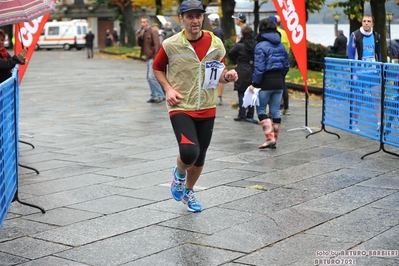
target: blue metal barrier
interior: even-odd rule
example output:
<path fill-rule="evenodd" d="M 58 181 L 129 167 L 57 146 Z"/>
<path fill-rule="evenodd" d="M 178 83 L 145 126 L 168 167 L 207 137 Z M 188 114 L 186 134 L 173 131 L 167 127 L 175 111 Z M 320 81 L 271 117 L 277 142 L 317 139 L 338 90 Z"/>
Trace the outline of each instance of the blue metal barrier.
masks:
<path fill-rule="evenodd" d="M 383 144 L 388 144 L 399 148 L 399 64 L 385 64 L 378 62 L 368 62 L 364 61 L 332 58 L 326 57 L 325 60 L 323 92 L 323 102 L 322 125 L 321 130 L 310 134 L 307 137 L 323 130 L 329 133 L 334 134 L 339 138 L 339 134 L 328 132 L 325 128 L 326 125 L 330 126 L 381 142 L 380 143 L 380 149 L 364 156 L 383 150 L 388 153 L 399 157 L 399 155 L 385 150 Z"/>
<path fill-rule="evenodd" d="M 18 173 L 17 169 L 18 167 L 18 152 L 17 147 L 18 143 L 17 132 L 17 105 L 16 101 L 17 97 L 16 93 L 17 93 L 16 83 L 18 70 L 15 70 L 12 77 L 0 84 L 0 158 L 0 228 L 6 216 L 11 203 L 14 199 L 17 191 Z"/>
<path fill-rule="evenodd" d="M 18 65 L 16 65 L 13 71 L 12 77 L 0 84 L 0 229 L 5 219 L 8 211 L 11 204 L 14 200 L 22 204 L 39 209 L 43 214 L 45 211 L 42 207 L 29 203 L 20 200 L 18 196 L 18 165 L 19 167 L 18 160 L 19 155 L 18 150 L 18 144 L 19 98 L 18 71 Z"/>
<path fill-rule="evenodd" d="M 366 64 L 362 61 L 331 58 L 325 58 L 324 89 L 324 110 L 323 123 L 330 126 L 376 140 L 380 140 L 381 94 L 382 74 L 382 64 L 375 62 L 367 62 Z"/>
<path fill-rule="evenodd" d="M 384 115 L 383 119 L 384 123 L 384 128 L 382 140 L 384 144 L 385 143 L 399 148 L 399 64 L 385 64 L 384 67 L 385 86 L 384 109 Z"/>

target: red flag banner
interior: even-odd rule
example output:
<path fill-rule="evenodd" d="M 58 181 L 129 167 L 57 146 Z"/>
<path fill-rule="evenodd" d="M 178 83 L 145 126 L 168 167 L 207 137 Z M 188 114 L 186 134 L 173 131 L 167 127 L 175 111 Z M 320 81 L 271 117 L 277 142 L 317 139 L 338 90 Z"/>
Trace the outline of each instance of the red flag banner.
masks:
<path fill-rule="evenodd" d="M 305 92 L 308 93 L 307 60 L 307 51 L 306 28 L 306 12 L 305 1 L 293 0 L 273 0 L 276 9 L 290 42 L 292 51 L 293 51 L 299 69 L 303 77 L 305 85 Z"/>
<path fill-rule="evenodd" d="M 18 83 L 20 84 L 36 46 L 38 40 L 47 21 L 51 14 L 47 14 L 37 18 L 29 22 L 22 22 L 15 25 L 15 39 L 14 54 L 18 54 L 24 47 L 28 49 L 28 52 L 26 56 L 27 63 L 19 66 L 19 79 Z"/>

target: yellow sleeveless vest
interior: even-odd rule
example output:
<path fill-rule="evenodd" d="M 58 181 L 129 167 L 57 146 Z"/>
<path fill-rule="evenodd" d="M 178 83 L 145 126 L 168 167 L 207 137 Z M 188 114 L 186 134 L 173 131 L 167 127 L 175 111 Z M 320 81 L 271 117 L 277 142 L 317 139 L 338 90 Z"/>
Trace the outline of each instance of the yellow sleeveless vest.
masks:
<path fill-rule="evenodd" d="M 215 36 L 212 32 L 204 31 L 208 33 L 212 36 L 212 41 L 205 57 L 200 62 L 190 42 L 185 37 L 183 29 L 183 31 L 174 35 L 163 42 L 163 47 L 168 57 L 169 63 L 167 70 L 167 78 L 172 87 L 181 94 L 184 98 L 177 106 L 168 106 L 169 111 L 181 110 L 190 111 L 207 109 L 216 107 L 217 99 L 217 88 L 207 89 L 206 90 L 202 89 L 205 75 L 205 62 L 216 60 L 221 61 L 226 52 L 223 44 L 220 39 Z"/>

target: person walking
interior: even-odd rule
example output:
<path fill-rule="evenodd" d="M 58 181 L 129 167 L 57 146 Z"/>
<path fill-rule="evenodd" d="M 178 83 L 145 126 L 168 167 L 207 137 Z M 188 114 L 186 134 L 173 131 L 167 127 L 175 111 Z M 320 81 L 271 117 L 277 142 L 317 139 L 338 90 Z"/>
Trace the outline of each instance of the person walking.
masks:
<path fill-rule="evenodd" d="M 117 28 L 114 28 L 113 31 L 112 36 L 113 34 L 113 46 L 119 46 L 119 36 L 117 30 Z"/>
<path fill-rule="evenodd" d="M 113 43 L 113 37 L 109 30 L 107 28 L 105 35 L 105 46 L 107 47 L 111 47 Z"/>
<path fill-rule="evenodd" d="M 348 59 L 360 60 L 370 62 L 376 62 L 381 61 L 381 54 L 380 35 L 373 30 L 374 22 L 374 17 L 370 14 L 365 14 L 362 18 L 362 26 L 357 30 L 351 33 L 348 46 Z M 369 83 L 370 79 L 370 75 L 381 75 L 372 65 L 368 66 L 364 65 L 357 70 L 352 76 L 355 81 L 354 86 L 351 87 L 354 99 L 351 104 L 351 122 L 350 120 L 351 128 L 355 131 L 361 131 L 358 126 L 359 122 L 359 116 L 361 112 L 361 108 L 363 98 L 362 95 L 366 92 L 372 95 L 374 99 L 378 99 L 380 96 L 381 87 L 379 86 L 370 87 Z M 373 115 L 376 125 L 377 130 L 379 131 L 380 123 L 380 111 L 379 104 L 377 101 L 374 106 L 375 111 Z"/>
<path fill-rule="evenodd" d="M 349 41 L 348 50 L 348 58 L 357 60 L 370 61 L 374 62 L 381 61 L 381 56 L 380 35 L 373 30 L 374 22 L 374 17 L 369 14 L 365 14 L 362 19 L 362 26 L 357 30 L 351 33 Z"/>
<path fill-rule="evenodd" d="M 228 52 L 228 57 L 232 63 L 236 65 L 235 69 L 237 73 L 239 78 L 234 84 L 234 90 L 236 90 L 238 95 L 239 108 L 238 115 L 233 121 L 245 121 L 255 123 L 259 123 L 254 117 L 254 106 L 249 106 L 247 112 L 247 108 L 243 107 L 243 102 L 244 94 L 247 88 L 251 85 L 252 81 L 252 76 L 254 68 L 254 49 L 256 44 L 253 35 L 253 31 L 251 27 L 247 26 L 241 30 L 242 37 L 239 42 L 234 45 Z"/>
<path fill-rule="evenodd" d="M 334 54 L 345 55 L 347 54 L 347 43 L 348 41 L 346 36 L 344 35 L 343 30 L 338 30 L 337 32 L 337 36 L 334 42 L 333 49 Z"/>
<path fill-rule="evenodd" d="M 203 169 L 207 150 L 211 140 L 216 112 L 217 96 L 217 87 L 218 83 L 236 82 L 238 78 L 236 70 L 227 70 L 222 62 L 225 55 L 225 49 L 223 43 L 210 31 L 202 30 L 205 10 L 201 2 L 197 0 L 186 0 L 180 4 L 180 20 L 184 27 L 182 31 L 165 40 L 153 63 L 155 76 L 166 91 L 166 101 L 172 126 L 179 146 L 179 153 L 176 160 L 176 165 L 173 169 L 173 179 L 170 187 L 173 198 L 177 201 L 181 201 L 187 205 L 187 210 L 191 212 L 202 212 L 202 206 L 194 194 L 194 187 Z"/>
<path fill-rule="evenodd" d="M 85 37 L 85 44 L 87 51 L 87 58 L 93 58 L 93 43 L 95 36 L 92 32 L 92 29 L 90 28 L 88 28 L 88 32 Z"/>
<path fill-rule="evenodd" d="M 161 30 L 159 24 L 157 23 L 153 23 L 152 25 L 152 29 L 158 32 L 159 40 L 159 41 L 161 45 L 164 39 L 163 30 Z"/>
<path fill-rule="evenodd" d="M 245 14 L 241 13 L 237 13 L 236 15 L 232 15 L 232 19 L 233 17 L 235 20 L 236 25 L 240 27 L 240 32 L 236 37 L 236 43 L 240 40 L 241 36 L 241 29 L 247 26 L 246 22 L 246 18 Z"/>
<path fill-rule="evenodd" d="M 154 72 L 152 66 L 154 59 L 160 48 L 160 41 L 158 31 L 154 30 L 151 26 L 151 22 L 149 16 L 142 16 L 140 22 L 141 20 L 141 29 L 137 30 L 138 44 L 141 48 L 140 57 L 145 55 L 147 67 L 147 80 L 149 84 L 151 93 L 151 98 L 146 102 L 151 103 L 160 103 L 165 100 L 165 93 L 155 77 Z"/>
<path fill-rule="evenodd" d="M 276 15 L 274 16 L 270 16 L 271 19 L 276 23 L 278 32 L 280 33 L 281 37 L 281 41 L 285 48 L 287 52 L 288 55 L 290 51 L 290 43 L 287 35 L 285 31 L 281 27 L 281 21 L 280 16 Z M 288 87 L 287 89 L 285 78 L 284 81 L 283 91 L 282 100 L 282 107 L 281 114 L 285 115 L 289 115 L 291 114 L 289 108 L 289 98 Z"/>
<path fill-rule="evenodd" d="M 223 44 L 225 40 L 224 37 L 224 33 L 220 26 L 220 18 L 218 14 L 214 13 L 213 13 L 209 15 L 208 16 L 209 22 L 212 29 L 213 34 L 221 39 L 221 40 Z"/>
<path fill-rule="evenodd" d="M 224 35 L 223 31 L 220 26 L 220 18 L 218 14 L 214 13 L 208 15 L 208 17 L 212 30 L 213 34 L 221 39 L 221 40 L 224 45 Z M 224 84 L 220 83 L 218 85 L 218 105 L 222 105 L 224 103 L 223 102 L 222 98 L 224 90 Z"/>
<path fill-rule="evenodd" d="M 164 26 L 164 29 L 162 33 L 163 35 L 163 40 L 164 40 L 172 36 L 176 33 L 171 22 L 169 21 L 167 21 Z"/>
<path fill-rule="evenodd" d="M 259 106 L 257 106 L 257 113 L 261 126 L 266 138 L 265 142 L 259 146 L 259 149 L 270 148 L 276 148 L 277 139 L 279 134 L 279 128 L 281 123 L 280 108 L 281 97 L 283 92 L 284 80 L 289 68 L 288 56 L 283 44 L 281 42 L 281 38 L 276 25 L 272 19 L 268 18 L 261 20 L 259 24 L 259 34 L 257 37 L 257 42 L 255 49 L 254 72 L 252 78 L 252 83 L 249 90 L 254 94 L 254 88 L 260 88 L 259 95 Z M 271 117 L 266 112 L 266 108 L 269 103 Z"/>

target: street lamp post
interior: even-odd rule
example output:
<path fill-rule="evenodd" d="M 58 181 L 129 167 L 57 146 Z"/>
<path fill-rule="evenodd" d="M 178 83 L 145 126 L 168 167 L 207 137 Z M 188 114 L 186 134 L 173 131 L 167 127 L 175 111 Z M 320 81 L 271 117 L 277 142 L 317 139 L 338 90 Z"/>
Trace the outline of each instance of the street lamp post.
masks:
<path fill-rule="evenodd" d="M 335 36 L 337 36 L 338 30 L 338 23 L 340 19 L 340 14 L 336 12 L 336 13 L 333 14 L 333 17 L 335 21 Z"/>
<path fill-rule="evenodd" d="M 390 60 L 388 61 L 392 62 L 392 49 L 391 32 L 391 22 L 393 19 L 393 13 L 386 13 L 386 18 L 388 22 L 388 31 L 389 47 L 389 54 Z"/>

